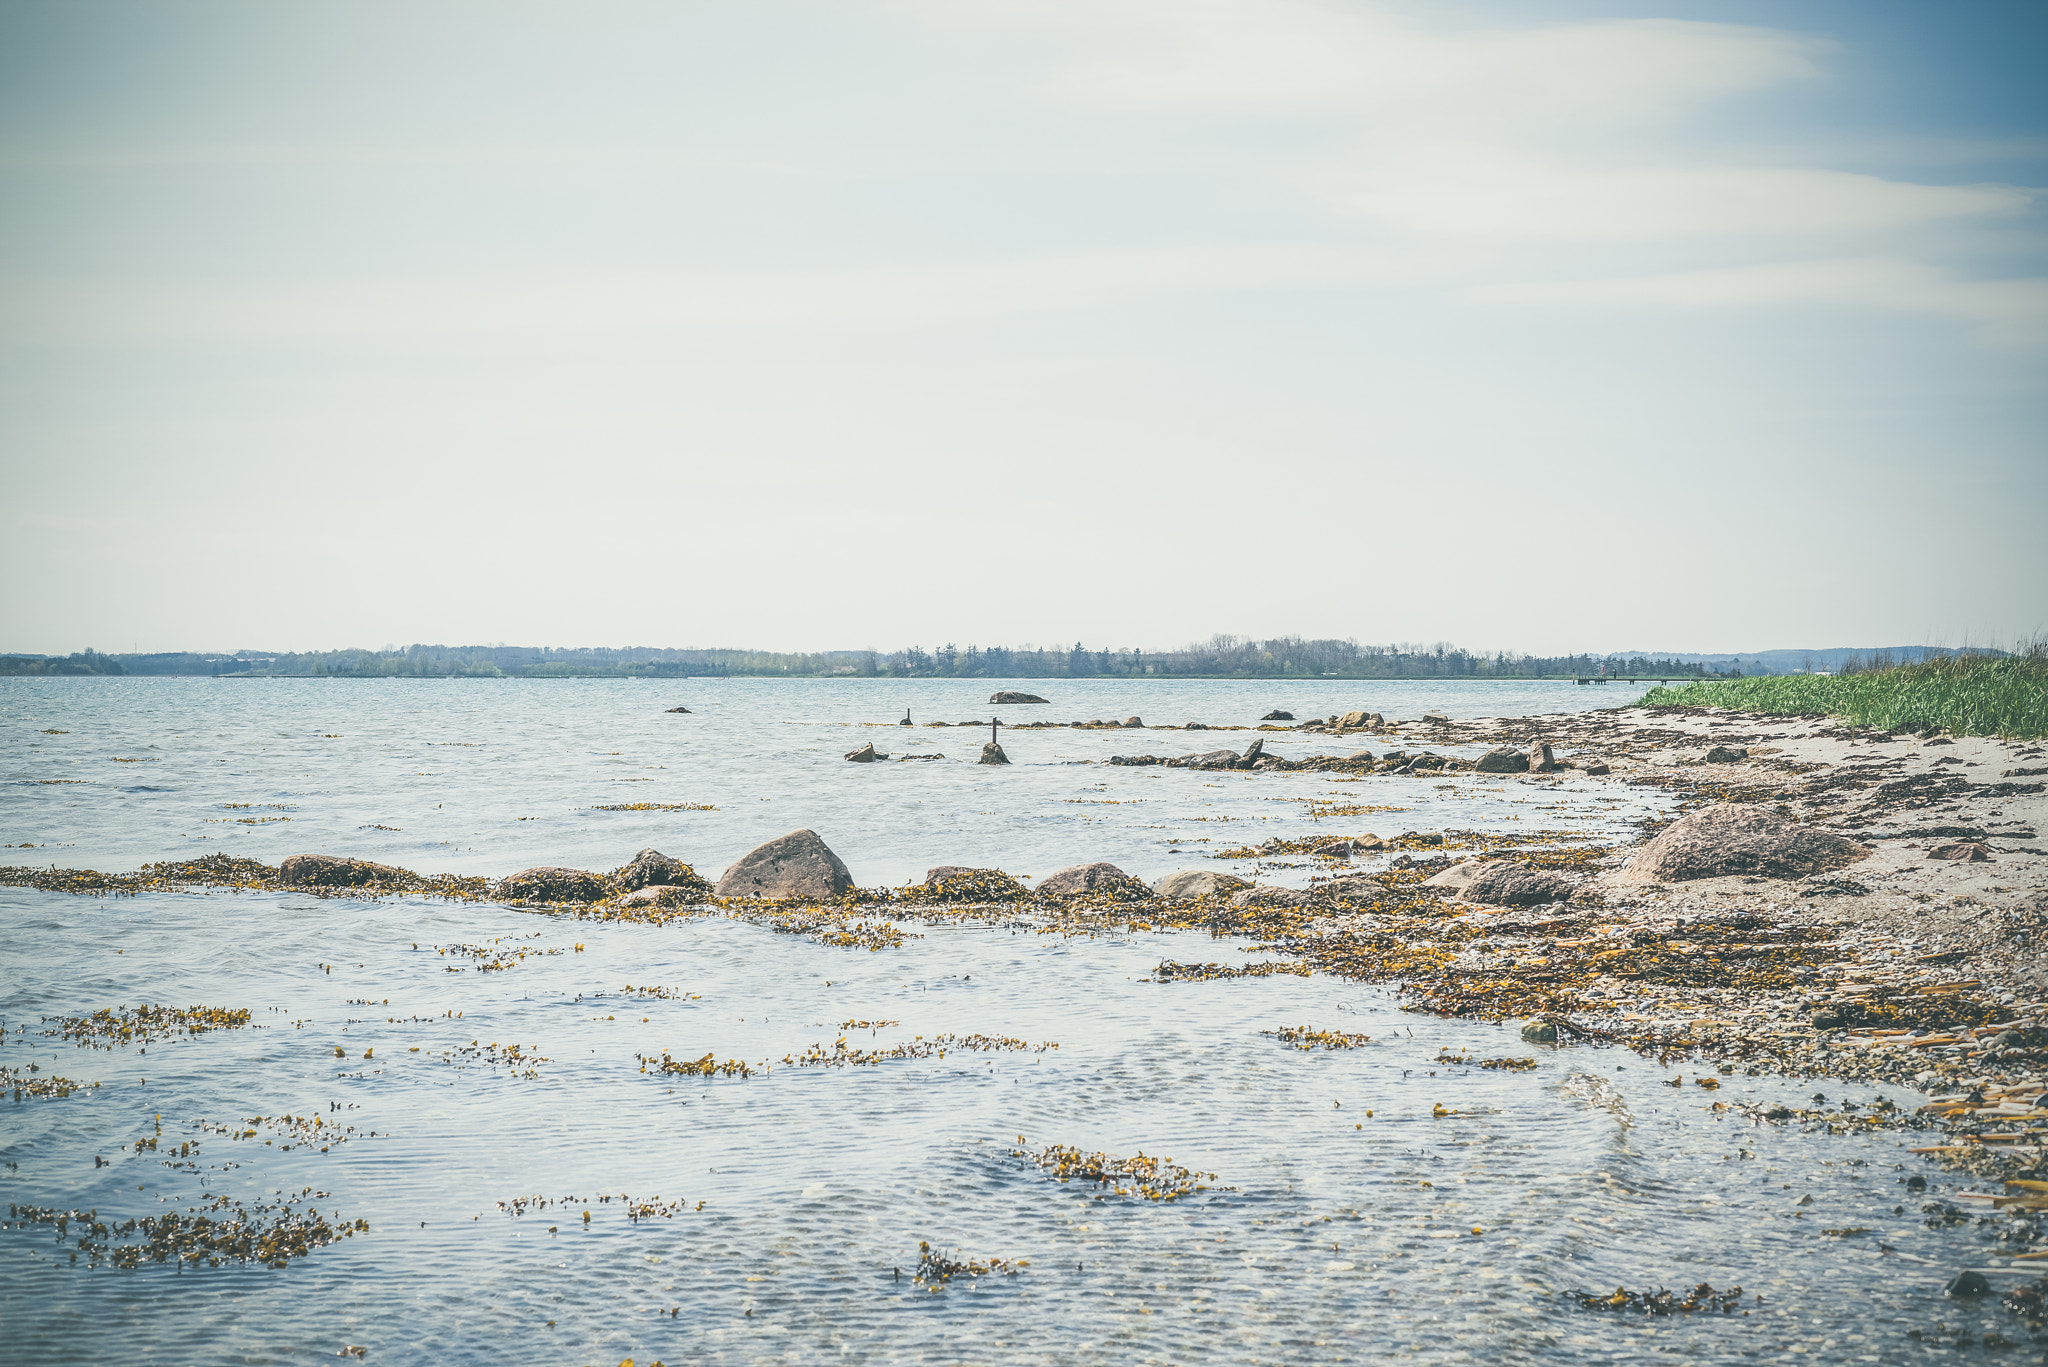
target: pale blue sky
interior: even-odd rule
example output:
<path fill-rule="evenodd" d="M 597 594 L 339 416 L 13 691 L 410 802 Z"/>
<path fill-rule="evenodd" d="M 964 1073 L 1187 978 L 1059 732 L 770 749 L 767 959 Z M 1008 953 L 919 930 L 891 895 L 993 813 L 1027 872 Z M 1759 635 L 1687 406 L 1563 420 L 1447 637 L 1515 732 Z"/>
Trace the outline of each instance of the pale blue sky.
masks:
<path fill-rule="evenodd" d="M 2048 627 L 2044 57 L 2041 5 L 1775 4 L 835 3 L 804 4 L 0 4 L 0 574 L 0 649 L 311 648 L 426 641 L 836 648 L 958 641 L 1164 647 L 1219 631 L 1458 641 L 1474 648 L 1754 650 L 1781 646 L 2009 640 Z"/>

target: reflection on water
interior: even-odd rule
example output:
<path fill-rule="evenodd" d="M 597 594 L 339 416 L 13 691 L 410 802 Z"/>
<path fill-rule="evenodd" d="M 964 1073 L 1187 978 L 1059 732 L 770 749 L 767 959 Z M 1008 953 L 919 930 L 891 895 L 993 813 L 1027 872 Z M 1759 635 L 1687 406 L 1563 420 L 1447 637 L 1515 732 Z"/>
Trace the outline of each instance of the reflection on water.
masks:
<path fill-rule="evenodd" d="M 358 1344 L 373 1362 L 853 1361 L 1192 1362 L 1740 1361 L 1765 1355 L 1901 1361 L 1908 1327 L 1999 1321 L 1998 1310 L 1943 1301 L 1940 1285 L 1981 1246 L 1973 1229 L 1926 1229 L 1898 1134 L 1826 1138 L 1724 1118 L 1712 1101 L 1797 1101 L 1812 1085 L 1729 1076 L 1711 1097 L 1627 1053 L 1524 1044 L 1514 1029 L 1401 1014 L 1385 996 L 1321 975 L 1150 983 L 1157 962 L 1226 958 L 1243 946 L 1180 932 L 1073 939 L 1009 929 L 918 925 L 898 949 L 840 949 L 718 917 L 654 926 L 560 920 L 489 906 L 218 893 L 97 900 L 0 889 L 2 1064 L 103 1083 L 97 1091 L 0 1104 L 0 1187 L 9 1203 L 97 1209 L 101 1222 L 287 1195 L 370 1228 L 288 1265 L 86 1270 L 48 1227 L 0 1229 L 0 1361 L 309 1362 Z M 146 682 L 89 696 L 9 689 L 7 836 L 55 842 L 35 858 L 116 867 L 196 849 L 207 815 L 293 817 L 223 832 L 219 845 L 263 858 L 319 847 L 421 867 L 495 871 L 556 860 L 609 867 L 649 843 L 715 871 L 761 834 L 814 825 L 869 883 L 919 875 L 925 862 L 987 862 L 1033 872 L 1096 856 L 1156 875 L 1216 817 L 1284 834 L 1331 785 L 1317 776 L 1128 772 L 1063 762 L 1114 750 L 1096 733 L 1020 733 L 1017 770 L 844 764 L 844 717 L 781 718 L 733 685 L 270 685 Z M 1393 826 L 1620 824 L 1569 786 L 1371 781 L 1374 802 L 1412 807 Z M 42 1019 L 146 1002 L 251 1011 L 251 1023 L 97 1050 L 43 1034 Z M 1184 1166 L 1210 1188 L 1166 1201 L 1116 1195 L 1018 1156 L 1057 1145 Z M 1745 1290 L 1738 1311 L 1651 1320 L 1579 1309 L 1568 1292 L 1701 1284 Z M 813 1047 L 881 1051 L 944 1034 L 1015 1037 L 1031 1049 L 919 1051 L 854 1067 L 784 1065 Z M 709 800 L 717 813 L 591 814 L 619 778 L 643 778 L 662 801 Z M 956 1275 L 935 1292 L 915 1280 L 922 1242 L 957 1262 L 1029 1261 L 1013 1275 Z M 167 795 L 118 796 L 109 755 L 152 760 Z M 1229 686 L 1203 719 L 1226 723 L 1276 705 L 1271 688 Z M 746 1061 L 752 1075 L 673 1076 L 638 1058 Z M 1372 1038 L 1358 1048 L 1302 1050 L 1267 1032 L 1296 1027 Z M 683 698 L 710 723 L 678 740 L 651 706 Z M 1305 711 L 1368 703 L 1392 713 L 1389 691 L 1347 685 Z M 961 749 L 949 731 L 904 731 L 881 745 Z M 1444 1064 L 1444 1055 L 1535 1058 L 1533 1070 Z M 1075 715 L 1174 711 L 1158 697 L 1109 705 Z M 1068 804 L 1098 783 L 1120 806 Z"/>

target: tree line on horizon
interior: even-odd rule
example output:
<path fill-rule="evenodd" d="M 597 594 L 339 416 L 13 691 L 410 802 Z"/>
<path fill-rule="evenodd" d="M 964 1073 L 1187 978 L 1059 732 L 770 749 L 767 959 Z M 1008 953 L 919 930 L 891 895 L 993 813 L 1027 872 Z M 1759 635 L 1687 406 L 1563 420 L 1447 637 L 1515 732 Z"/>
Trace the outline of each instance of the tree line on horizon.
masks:
<path fill-rule="evenodd" d="M 870 650 L 785 653 L 734 649 L 591 648 L 413 645 L 404 648 L 315 652 L 172 652 L 107 655 L 90 649 L 64 657 L 0 655 L 0 675 L 144 675 L 369 678 L 404 677 L 847 677 L 1039 679 L 1056 678 L 1238 678 L 1503 679 L 1583 676 L 1723 677 L 1725 672 L 1703 664 L 1621 655 L 1532 656 L 1510 651 L 1473 652 L 1447 642 L 1362 645 L 1354 640 L 1219 636 L 1175 650 L 1052 647 L 912 646 L 889 653 Z"/>

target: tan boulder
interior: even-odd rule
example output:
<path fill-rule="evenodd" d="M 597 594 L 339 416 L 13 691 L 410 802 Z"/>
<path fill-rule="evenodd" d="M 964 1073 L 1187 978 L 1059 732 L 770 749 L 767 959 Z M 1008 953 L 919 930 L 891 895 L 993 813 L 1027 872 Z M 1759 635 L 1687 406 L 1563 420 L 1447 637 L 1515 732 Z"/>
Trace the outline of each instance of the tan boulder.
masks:
<path fill-rule="evenodd" d="M 1870 855 L 1870 849 L 1846 838 L 1751 805 L 1722 803 L 1698 811 L 1671 825 L 1636 853 L 1625 872 L 1631 880 L 1672 882 L 1736 875 L 1794 879 L 1846 866 Z"/>

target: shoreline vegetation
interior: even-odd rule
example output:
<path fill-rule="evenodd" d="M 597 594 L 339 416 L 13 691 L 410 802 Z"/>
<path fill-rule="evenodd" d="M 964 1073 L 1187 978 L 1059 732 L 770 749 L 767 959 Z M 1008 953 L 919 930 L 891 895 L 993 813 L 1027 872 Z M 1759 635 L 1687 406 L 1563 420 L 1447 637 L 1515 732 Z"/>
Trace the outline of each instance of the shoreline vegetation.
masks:
<path fill-rule="evenodd" d="M 1654 688 L 1641 699 L 1643 706 L 1711 707 L 1761 716 L 1840 717 L 1855 726 L 1884 731 L 2035 738 L 2048 736 L 2048 642 L 2037 642 L 2011 655 L 1966 652 L 1899 664 L 1881 663 L 1832 675 L 1782 676 L 1711 680 Z"/>
<path fill-rule="evenodd" d="M 1365 644 L 1352 640 L 1276 637 L 1263 640 L 1220 635 L 1176 650 L 1068 647 L 914 646 L 888 653 L 871 650 L 782 653 L 740 649 L 594 648 L 429 645 L 300 653 L 255 651 L 106 654 L 90 649 L 64 657 L 0 654 L 0 676 L 171 675 L 213 677 L 445 678 L 690 677 L 850 677 L 1024 679 L 1081 678 L 1517 680 L 1628 677 L 1710 679 L 1763 670 L 1823 667 L 1850 651 L 1770 652 L 1745 657 L 1653 656 L 1638 652 L 1536 656 L 1506 651 L 1471 651 L 1446 642 Z"/>

